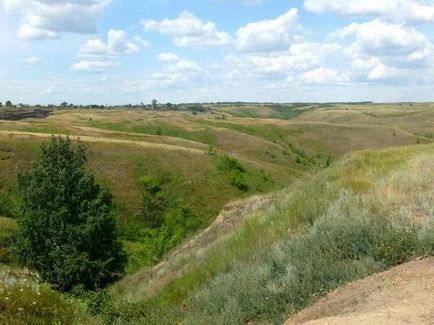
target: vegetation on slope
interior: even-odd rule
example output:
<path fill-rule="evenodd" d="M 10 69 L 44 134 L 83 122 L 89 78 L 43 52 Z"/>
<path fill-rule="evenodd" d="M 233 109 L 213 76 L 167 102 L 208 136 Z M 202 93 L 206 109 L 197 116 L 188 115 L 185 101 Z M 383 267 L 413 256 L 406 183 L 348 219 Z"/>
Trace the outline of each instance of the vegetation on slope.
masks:
<path fill-rule="evenodd" d="M 153 322 L 157 319 L 173 322 L 182 319 L 188 323 L 230 323 L 237 324 L 249 321 L 268 321 L 281 322 L 285 317 L 309 304 L 328 291 L 346 282 L 357 279 L 421 255 L 434 254 L 433 219 L 433 179 L 426 176 L 434 173 L 434 146 L 414 146 L 403 148 L 353 154 L 315 177 L 298 182 L 282 194 L 278 203 L 268 211 L 246 222 L 242 229 L 217 241 L 207 250 L 201 253 L 206 256 L 199 265 L 181 270 L 182 274 L 148 300 L 128 306 L 130 318 L 122 319 Z"/>
<path fill-rule="evenodd" d="M 129 253 L 129 272 L 158 262 L 169 251 L 196 231 L 209 225 L 226 202 L 238 198 L 279 189 L 307 171 L 325 167 L 334 159 L 351 150 L 417 143 L 430 143 L 432 106 L 409 107 L 368 105 L 352 106 L 328 105 L 297 112 L 290 121 L 265 119 L 236 118 L 224 111 L 196 115 L 170 112 L 160 113 L 115 111 L 57 112 L 46 119 L 0 124 L 0 215 L 17 218 L 19 202 L 14 184 L 16 172 L 26 170 L 32 161 L 37 160 L 38 146 L 48 132 L 69 133 L 82 136 L 89 155 L 88 167 L 97 171 L 97 180 L 113 187 L 119 218 L 119 227 L 124 245 Z M 125 303 L 121 294 L 113 300 L 104 292 L 84 296 L 91 310 L 102 315 L 106 321 L 161 323 L 180 321 L 195 323 L 230 322 L 236 323 L 253 320 L 280 321 L 288 314 L 315 300 L 318 296 L 340 284 L 390 266 L 419 254 L 431 252 L 431 240 L 423 224 L 413 224 L 412 215 L 422 219 L 433 210 L 425 201 L 433 200 L 412 194 L 429 185 L 408 183 L 409 189 L 401 189 L 399 184 L 391 180 L 403 168 L 404 181 L 411 177 L 411 164 L 422 170 L 427 166 L 425 157 L 419 165 L 414 157 L 423 152 L 431 158 L 432 147 L 422 146 L 376 153 L 365 152 L 353 156 L 314 177 L 304 179 L 283 193 L 272 210 L 257 215 L 233 234 L 229 234 L 203 249 L 197 263 L 184 263 L 183 256 L 179 256 L 180 267 L 164 278 L 169 280 L 144 299 L 137 287 L 149 285 L 143 282 L 124 282 L 130 287 L 113 292 L 128 293 L 128 298 L 137 303 Z M 144 199 L 153 201 L 148 185 L 150 179 L 158 185 L 158 200 L 161 204 L 158 227 L 149 224 L 144 213 Z M 358 247 L 352 247 L 351 237 L 365 241 Z M 17 133 L 7 137 L 10 131 L 40 132 L 39 134 Z M 402 203 L 401 196 L 406 197 L 410 193 L 410 201 Z M 270 117 L 267 106 L 261 116 Z M 399 213 L 406 214 L 409 218 L 398 218 Z M 306 247 L 311 247 L 311 254 L 306 254 Z M 403 242 L 396 242 L 396 238 L 403 238 Z"/>
<path fill-rule="evenodd" d="M 0 264 L 0 323 L 5 324 L 72 324 L 92 324 L 97 322 L 86 312 L 86 306 L 76 299 L 74 299 L 63 295 L 53 290 L 46 284 L 41 283 L 37 275 L 18 269 L 4 266 Z"/>

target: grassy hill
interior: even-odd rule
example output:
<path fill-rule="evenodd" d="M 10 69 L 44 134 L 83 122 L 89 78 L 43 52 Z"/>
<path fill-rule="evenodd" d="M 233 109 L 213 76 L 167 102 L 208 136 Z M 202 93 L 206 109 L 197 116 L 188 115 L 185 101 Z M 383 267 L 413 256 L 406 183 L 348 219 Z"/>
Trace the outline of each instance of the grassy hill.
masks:
<path fill-rule="evenodd" d="M 128 276 L 110 289 L 112 298 L 102 312 L 107 319 L 143 323 L 240 323 L 250 321 L 281 321 L 339 285 L 388 268 L 418 255 L 433 253 L 434 245 L 427 220 L 432 218 L 432 183 L 434 146 L 434 104 L 387 104 L 225 105 L 207 105 L 204 113 L 128 110 L 59 110 L 41 118 L 7 121 L 0 121 L 0 216 L 0 245 L 2 264 L 8 260 L 7 244 L 19 213 L 19 200 L 15 187 L 16 175 L 38 159 L 39 146 L 53 134 L 69 135 L 87 148 L 89 168 L 95 171 L 97 180 L 112 187 L 116 204 L 120 234 L 129 255 Z M 160 183 L 168 203 L 165 228 L 157 231 L 148 229 L 140 216 L 144 180 L 150 177 Z"/>
<path fill-rule="evenodd" d="M 137 277 L 136 282 L 124 281 L 113 288 L 113 293 L 118 299 L 127 298 L 138 313 L 131 318 L 145 323 L 158 319 L 167 323 L 183 321 L 188 324 L 238 324 L 248 321 L 267 321 L 280 322 L 290 315 L 315 301 L 327 292 L 347 282 L 361 278 L 418 256 L 434 254 L 433 219 L 434 185 L 432 177 L 434 170 L 434 145 L 420 145 L 376 151 L 364 151 L 349 155 L 326 170 L 297 182 L 276 196 L 274 205 L 264 211 L 260 211 L 247 219 L 241 219 L 241 226 L 197 250 L 174 257 L 177 269 L 168 268 L 172 279 L 158 290 L 147 292 L 141 288 L 154 287 L 165 272 L 160 269 L 151 277 Z M 128 288 L 118 288 L 124 285 Z"/>

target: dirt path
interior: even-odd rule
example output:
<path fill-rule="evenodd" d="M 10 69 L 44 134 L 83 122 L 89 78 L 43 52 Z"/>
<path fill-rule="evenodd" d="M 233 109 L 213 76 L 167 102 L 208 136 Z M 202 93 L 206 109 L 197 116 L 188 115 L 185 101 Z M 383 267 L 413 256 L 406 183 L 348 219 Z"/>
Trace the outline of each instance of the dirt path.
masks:
<path fill-rule="evenodd" d="M 330 294 L 323 300 L 290 318 L 284 325 L 306 324 L 315 325 L 336 325 L 359 324 L 369 325 L 430 324 L 434 324 L 434 257 L 415 261 L 396 267 L 390 270 L 347 285 Z"/>
<path fill-rule="evenodd" d="M 153 148 L 188 152 L 198 154 L 202 154 L 206 153 L 202 150 L 181 146 L 140 141 L 123 139 L 116 139 L 104 137 L 97 136 L 69 135 L 69 138 L 73 140 L 79 140 L 83 142 L 90 142 L 94 143 L 97 142 L 104 143 L 123 144 L 136 145 L 149 148 Z M 22 138 L 49 138 L 53 134 L 44 133 L 25 132 L 19 131 L 0 131 L 0 136 L 4 136 Z M 56 136 L 65 136 L 67 135 L 61 134 L 54 134 Z"/>

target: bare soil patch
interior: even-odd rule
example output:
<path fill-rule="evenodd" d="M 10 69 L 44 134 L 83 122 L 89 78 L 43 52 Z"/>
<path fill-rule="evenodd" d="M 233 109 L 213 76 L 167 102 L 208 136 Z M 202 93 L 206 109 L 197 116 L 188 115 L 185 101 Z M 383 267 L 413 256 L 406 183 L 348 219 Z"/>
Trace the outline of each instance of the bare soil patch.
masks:
<path fill-rule="evenodd" d="M 399 266 L 387 271 L 350 284 L 338 289 L 319 302 L 290 318 L 284 325 L 307 324 L 313 325 L 318 324 L 338 325 L 357 324 L 395 325 L 400 324 L 434 324 L 434 258 L 416 260 Z"/>

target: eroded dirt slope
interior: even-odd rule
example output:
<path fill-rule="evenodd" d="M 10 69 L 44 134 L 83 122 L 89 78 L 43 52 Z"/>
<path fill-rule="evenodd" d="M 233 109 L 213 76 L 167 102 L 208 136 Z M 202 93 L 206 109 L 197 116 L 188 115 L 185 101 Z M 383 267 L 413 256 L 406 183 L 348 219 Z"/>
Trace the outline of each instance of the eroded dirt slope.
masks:
<path fill-rule="evenodd" d="M 290 318 L 284 325 L 307 324 L 314 325 L 325 324 L 332 325 L 363 324 L 375 325 L 388 324 L 434 324 L 434 257 L 410 262 L 387 271 L 350 284 L 338 289 L 316 304 Z"/>

